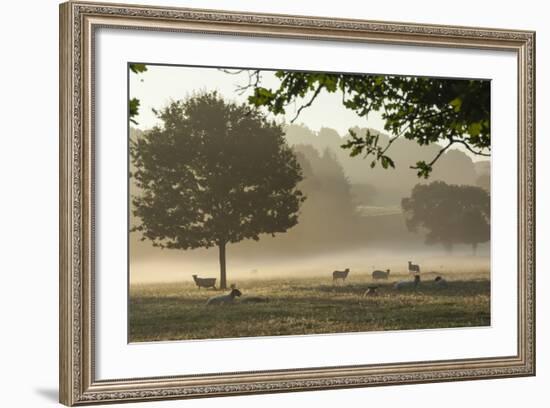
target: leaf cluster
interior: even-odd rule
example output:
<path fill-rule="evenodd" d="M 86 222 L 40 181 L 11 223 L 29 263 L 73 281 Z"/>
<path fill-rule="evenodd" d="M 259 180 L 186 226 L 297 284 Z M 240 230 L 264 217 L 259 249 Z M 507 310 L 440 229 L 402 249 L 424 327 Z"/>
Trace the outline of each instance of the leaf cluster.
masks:
<path fill-rule="evenodd" d="M 253 93 L 249 97 L 249 103 L 257 107 L 264 106 L 274 114 L 284 114 L 289 104 L 304 100 L 300 105 L 293 120 L 297 118 L 301 111 L 311 105 L 322 91 L 330 93 L 340 92 L 342 96 L 342 104 L 360 117 L 368 118 L 369 114 L 376 112 L 380 114 L 384 122 L 384 129 L 394 136 L 386 146 L 379 146 L 377 137 L 369 134 L 360 137 L 350 132 L 352 140 L 342 146 L 353 156 L 361 155 L 373 157 L 374 162 L 380 162 L 385 169 L 396 165 L 386 153 L 394 140 L 400 137 L 416 141 L 420 146 L 438 143 L 443 146 L 439 154 L 430 162 L 420 161 L 410 167 L 417 170 L 418 176 L 426 178 L 430 175 L 434 165 L 444 151 L 454 145 L 461 145 L 474 154 L 490 156 L 490 81 L 358 74 L 344 74 L 277 71 L 276 76 L 280 81 L 277 89 L 266 88 L 257 83 L 253 86 Z"/>

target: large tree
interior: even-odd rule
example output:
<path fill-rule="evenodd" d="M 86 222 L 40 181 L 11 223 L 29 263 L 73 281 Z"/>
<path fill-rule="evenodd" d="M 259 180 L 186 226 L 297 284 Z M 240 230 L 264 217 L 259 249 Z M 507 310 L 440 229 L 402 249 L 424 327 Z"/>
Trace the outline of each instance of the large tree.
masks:
<path fill-rule="evenodd" d="M 351 138 L 342 147 L 350 150 L 350 156 L 372 157 L 371 168 L 380 163 L 384 168 L 395 167 L 390 148 L 395 139 L 404 138 L 415 141 L 420 145 L 437 145 L 440 149 L 431 159 L 414 161 L 410 167 L 416 170 L 419 177 L 428 178 L 435 164 L 444 152 L 453 146 L 461 146 L 476 155 L 490 156 L 491 139 L 490 134 L 490 82 L 485 80 L 469 80 L 399 76 L 310 72 L 278 71 L 274 74 L 279 81 L 277 89 L 262 87 L 262 70 L 249 70 L 249 84 L 242 86 L 242 90 L 253 90 L 248 102 L 256 106 L 263 106 L 275 114 L 284 114 L 289 104 L 298 107 L 294 121 L 302 111 L 312 105 L 321 92 L 341 93 L 343 105 L 361 117 L 367 118 L 370 113 L 379 113 L 385 124 L 383 128 L 393 136 L 387 143 L 381 144 L 377 133 L 367 132 L 362 136 L 350 129 Z"/>
<path fill-rule="evenodd" d="M 402 200 L 402 207 L 404 211 L 406 223 L 409 230 L 414 231 L 422 230 L 426 232 L 426 244 L 443 244 L 446 249 L 451 250 L 454 244 L 471 244 L 475 255 L 479 243 L 487 242 L 490 238 L 490 197 L 487 191 L 479 187 L 464 185 L 450 185 L 440 181 L 427 184 L 417 184 L 412 191 L 411 196 Z"/>
<path fill-rule="evenodd" d="M 182 101 L 173 102 L 157 114 L 163 123 L 131 143 L 130 152 L 135 171 L 131 174 L 140 191 L 132 200 L 134 214 L 140 221 L 134 230 L 139 232 L 155 246 L 172 249 L 185 249 L 219 247 L 220 287 L 227 288 L 226 267 L 226 245 L 246 239 L 258 240 L 260 235 L 281 233 L 296 225 L 301 203 L 305 198 L 296 185 L 303 179 L 301 169 L 293 152 L 286 143 L 282 128 L 248 105 L 226 102 L 216 92 L 199 94 Z"/>

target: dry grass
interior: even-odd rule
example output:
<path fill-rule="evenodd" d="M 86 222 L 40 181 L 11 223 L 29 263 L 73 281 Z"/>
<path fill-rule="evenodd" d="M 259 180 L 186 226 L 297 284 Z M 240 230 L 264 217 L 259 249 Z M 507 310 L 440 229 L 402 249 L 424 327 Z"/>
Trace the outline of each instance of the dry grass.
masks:
<path fill-rule="evenodd" d="M 161 284 L 137 284 L 131 286 L 129 309 L 130 329 L 129 341 L 134 342 L 151 341 L 312 334 L 370 331 L 486 326 L 490 324 L 490 283 L 488 270 L 447 275 L 448 287 L 443 289 L 436 287 L 431 274 L 423 274 L 423 281 L 416 290 L 397 291 L 392 284 L 399 279 L 410 279 L 409 275 L 392 276 L 389 281 L 379 281 L 378 296 L 363 297 L 367 286 L 374 284 L 368 274 L 350 275 L 345 284 L 334 285 L 331 278 L 321 277 L 267 279 L 249 279 L 237 282 L 244 296 L 260 296 L 268 299 L 266 303 L 244 303 L 241 299 L 230 305 L 220 306 L 205 306 L 205 300 L 221 291 L 198 289 L 192 282 Z"/>

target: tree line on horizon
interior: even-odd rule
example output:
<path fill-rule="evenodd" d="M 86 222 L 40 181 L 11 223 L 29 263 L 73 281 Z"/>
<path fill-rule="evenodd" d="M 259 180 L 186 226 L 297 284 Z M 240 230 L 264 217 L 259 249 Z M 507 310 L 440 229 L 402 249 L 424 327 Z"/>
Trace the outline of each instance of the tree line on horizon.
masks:
<path fill-rule="evenodd" d="M 381 206 L 391 206 L 400 205 L 402 198 L 409 194 L 416 184 L 437 181 L 442 181 L 448 184 L 469 185 L 490 189 L 490 161 L 486 160 L 475 162 L 464 152 L 454 149 L 448 151 L 443 155 L 427 180 L 418 178 L 415 171 L 411 170 L 407 165 L 402 165 L 409 157 L 427 158 L 437 152 L 438 146 L 420 146 L 412 141 L 403 139 L 395 142 L 392 147 L 392 154 L 396 159 L 396 168 L 386 169 L 380 167 L 370 168 L 361 158 L 350 157 L 347 151 L 340 148 L 341 144 L 349 140 L 350 135 L 340 135 L 336 130 L 329 128 L 322 128 L 318 131 L 311 130 L 305 124 L 293 124 L 285 126 L 286 141 L 292 146 L 307 145 L 311 146 L 321 153 L 328 149 L 332 152 L 342 167 L 346 176 L 353 188 L 356 199 L 363 204 Z M 369 128 L 370 133 L 378 132 L 380 143 L 385 143 L 391 136 Z M 355 127 L 353 129 L 356 134 L 364 134 L 368 129 Z"/>

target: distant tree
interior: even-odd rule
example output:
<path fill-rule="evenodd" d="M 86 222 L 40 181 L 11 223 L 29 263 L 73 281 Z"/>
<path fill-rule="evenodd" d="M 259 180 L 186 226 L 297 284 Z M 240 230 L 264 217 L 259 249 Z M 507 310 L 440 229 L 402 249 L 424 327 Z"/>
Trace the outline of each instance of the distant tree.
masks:
<path fill-rule="evenodd" d="M 360 117 L 366 117 L 373 112 L 379 112 L 385 123 L 384 129 L 393 135 L 387 143 L 381 145 L 378 134 L 368 131 L 362 136 L 350 130 L 351 139 L 341 146 L 350 150 L 350 156 L 372 157 L 371 168 L 379 162 L 384 169 L 396 166 L 389 154 L 392 143 L 399 138 L 414 140 L 420 145 L 436 145 L 440 149 L 430 160 L 418 160 L 411 168 L 416 170 L 419 177 L 428 178 L 440 156 L 452 146 L 461 145 L 474 154 L 489 156 L 491 144 L 490 131 L 490 82 L 483 80 L 468 80 L 360 74 L 347 74 L 312 72 L 278 71 L 274 74 L 279 81 L 277 89 L 262 87 L 261 70 L 248 70 L 249 80 L 248 86 L 242 86 L 240 90 L 253 89 L 248 101 L 255 106 L 266 106 L 273 114 L 285 114 L 287 106 L 298 102 L 299 106 L 294 121 L 304 109 L 312 105 L 321 92 L 342 93 L 342 104 Z"/>
<path fill-rule="evenodd" d="M 350 183 L 341 164 L 332 150 L 326 148 L 320 157 L 320 164 L 316 171 L 316 175 L 322 184 L 324 205 L 327 210 L 326 214 L 339 214 L 334 221 L 341 226 L 342 232 L 346 235 L 350 232 L 349 229 L 353 227 L 354 220 L 356 213 Z"/>
<path fill-rule="evenodd" d="M 154 128 L 131 144 L 130 152 L 135 171 L 131 174 L 140 192 L 132 198 L 133 211 L 139 222 L 134 229 L 142 234 L 143 239 L 151 240 L 153 246 L 170 249 L 219 248 L 220 276 L 220 288 L 227 288 L 226 267 L 226 245 L 246 239 L 258 240 L 260 235 L 282 233 L 297 224 L 300 205 L 306 199 L 296 185 L 303 179 L 301 169 L 292 150 L 287 146 L 281 127 L 269 121 L 259 112 L 246 104 L 240 105 L 223 101 L 215 92 L 196 95 L 183 101 L 173 102 L 157 114 L 163 124 Z"/>
<path fill-rule="evenodd" d="M 296 145 L 312 145 L 317 148 L 319 148 L 318 139 L 313 131 L 303 124 L 291 124 L 284 126 L 284 129 L 287 141 L 291 146 Z"/>
<path fill-rule="evenodd" d="M 461 236 L 462 243 L 472 245 L 473 254 L 476 255 L 477 249 L 479 243 L 487 242 L 490 238 L 490 221 L 488 213 L 489 209 L 487 205 L 487 212 L 485 212 L 479 208 L 473 208 L 466 210 L 463 214 L 461 226 L 462 227 Z"/>
<path fill-rule="evenodd" d="M 430 245 L 435 244 L 442 244 L 447 250 L 452 250 L 454 244 L 471 244 L 475 254 L 479 243 L 487 242 L 490 238 L 490 198 L 488 192 L 479 187 L 462 185 L 449 185 L 440 181 L 429 184 L 417 184 L 412 191 L 411 196 L 402 200 L 402 204 L 408 229 L 415 232 L 421 229 L 426 231 L 426 243 Z"/>
<path fill-rule="evenodd" d="M 463 185 L 476 185 L 477 174 L 471 157 L 461 151 L 456 149 L 452 149 L 447 151 L 440 159 L 437 166 L 434 169 L 430 177 L 434 181 L 443 181 L 448 184 Z"/>
<path fill-rule="evenodd" d="M 299 184 L 300 188 L 308 198 L 301 210 L 300 224 L 292 233 L 299 233 L 303 239 L 313 246 L 324 247 L 334 249 L 337 245 L 345 246 L 355 239 L 354 233 L 357 219 L 357 215 L 349 182 L 341 165 L 331 150 L 325 149 L 321 154 L 310 145 L 297 145 L 293 147 L 303 172 L 304 180 Z"/>
<path fill-rule="evenodd" d="M 342 138 L 339 134 L 335 129 L 325 127 L 321 127 L 317 133 L 318 138 L 321 146 L 323 146 L 323 150 L 328 148 L 332 153 L 333 155 L 338 156 L 337 153 L 342 143 Z"/>
<path fill-rule="evenodd" d="M 411 189 L 419 182 L 418 176 L 407 167 L 400 164 L 408 162 L 412 156 L 417 159 L 428 160 L 438 152 L 438 145 L 421 146 L 413 141 L 405 139 L 397 140 L 392 144 L 392 158 L 396 163 L 396 168 L 391 171 L 385 171 L 381 166 L 371 169 L 367 169 L 364 161 L 350 157 L 346 150 L 338 147 L 350 139 L 349 135 L 340 135 L 332 129 L 322 128 L 317 132 L 309 129 L 304 125 L 292 125 L 285 126 L 286 139 L 290 145 L 312 145 L 318 152 L 322 152 L 328 147 L 341 165 L 353 188 L 353 195 L 357 197 L 362 196 L 361 203 L 366 204 L 368 200 L 371 205 L 400 205 L 402 198 L 410 194 Z M 479 174 L 487 172 L 486 165 L 478 169 L 480 162 L 473 162 L 469 155 L 458 149 L 449 149 L 442 155 L 430 176 L 431 181 L 443 181 L 449 184 L 458 184 L 477 185 L 476 180 Z M 380 145 L 389 142 L 390 136 L 371 129 L 359 128 L 353 128 L 354 132 L 363 136 L 368 129 L 371 133 L 377 132 Z M 360 184 L 370 184 L 374 189 L 369 192 L 368 198 L 357 190 Z"/>

